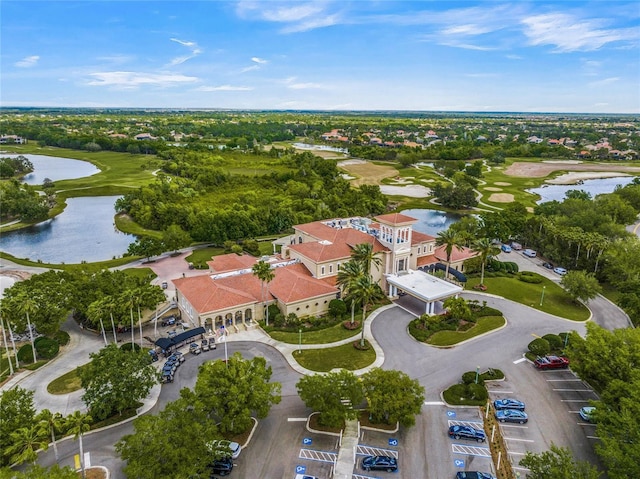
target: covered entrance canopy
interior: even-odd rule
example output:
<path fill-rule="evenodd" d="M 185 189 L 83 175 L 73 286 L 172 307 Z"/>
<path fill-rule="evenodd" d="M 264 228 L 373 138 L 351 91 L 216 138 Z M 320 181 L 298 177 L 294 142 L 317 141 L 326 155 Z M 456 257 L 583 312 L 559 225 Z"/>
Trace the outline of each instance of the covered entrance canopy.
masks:
<path fill-rule="evenodd" d="M 170 351 L 178 348 L 187 343 L 195 341 L 197 336 L 205 334 L 205 327 L 197 327 L 197 328 L 189 330 L 179 334 L 172 338 L 160 338 L 154 343 L 164 351 Z"/>
<path fill-rule="evenodd" d="M 419 270 L 410 270 L 399 274 L 392 274 L 386 275 L 386 279 L 389 286 L 389 296 L 398 296 L 399 290 L 425 303 L 424 313 L 431 315 L 436 314 L 436 303 L 441 302 L 450 297 L 455 297 L 463 291 L 463 288 L 431 275 Z"/>

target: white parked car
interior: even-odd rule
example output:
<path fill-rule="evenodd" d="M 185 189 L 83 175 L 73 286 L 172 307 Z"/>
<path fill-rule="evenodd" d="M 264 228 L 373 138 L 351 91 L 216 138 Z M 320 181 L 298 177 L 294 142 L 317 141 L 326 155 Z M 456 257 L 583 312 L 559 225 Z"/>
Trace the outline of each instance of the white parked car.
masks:
<path fill-rule="evenodd" d="M 560 267 L 556 267 L 552 270 L 556 273 L 560 275 L 565 275 L 567 272 L 568 271 L 564 268 Z"/>
<path fill-rule="evenodd" d="M 523 252 L 524 255 L 531 258 L 535 258 L 537 255 L 536 251 L 534 250 L 529 249 L 525 249 Z"/>
<path fill-rule="evenodd" d="M 242 449 L 240 445 L 236 442 L 225 440 L 215 440 L 207 444 L 210 451 L 221 451 L 225 452 L 230 451 L 232 459 L 237 459 L 240 454 Z"/>

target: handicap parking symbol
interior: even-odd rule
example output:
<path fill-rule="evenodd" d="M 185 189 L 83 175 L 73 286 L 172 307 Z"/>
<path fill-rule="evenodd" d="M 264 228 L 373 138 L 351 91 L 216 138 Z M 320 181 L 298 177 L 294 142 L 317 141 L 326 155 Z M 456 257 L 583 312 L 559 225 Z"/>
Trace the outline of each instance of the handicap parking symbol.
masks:
<path fill-rule="evenodd" d="M 455 467 L 462 468 L 464 468 L 465 465 L 464 460 L 457 459 L 453 461 L 455 462 L 454 463 Z"/>
<path fill-rule="evenodd" d="M 304 474 L 306 471 L 306 466 L 302 465 L 297 465 L 295 471 L 298 474 Z"/>
<path fill-rule="evenodd" d="M 311 445 L 312 443 L 312 438 L 304 437 L 302 443 L 303 441 L 303 445 Z"/>
<path fill-rule="evenodd" d="M 456 412 L 454 411 L 447 411 L 447 416 L 451 418 L 455 418 L 456 416 Z"/>
<path fill-rule="evenodd" d="M 389 438 L 388 442 L 389 446 L 398 446 L 398 440 L 394 438 Z"/>

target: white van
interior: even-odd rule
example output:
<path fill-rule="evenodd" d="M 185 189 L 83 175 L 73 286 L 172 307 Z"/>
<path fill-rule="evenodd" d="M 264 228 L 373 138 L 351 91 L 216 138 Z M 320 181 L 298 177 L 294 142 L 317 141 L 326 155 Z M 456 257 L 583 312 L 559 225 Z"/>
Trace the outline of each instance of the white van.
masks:
<path fill-rule="evenodd" d="M 529 249 L 525 249 L 523 252 L 524 255 L 531 258 L 535 258 L 537 255 L 536 251 L 534 250 Z"/>

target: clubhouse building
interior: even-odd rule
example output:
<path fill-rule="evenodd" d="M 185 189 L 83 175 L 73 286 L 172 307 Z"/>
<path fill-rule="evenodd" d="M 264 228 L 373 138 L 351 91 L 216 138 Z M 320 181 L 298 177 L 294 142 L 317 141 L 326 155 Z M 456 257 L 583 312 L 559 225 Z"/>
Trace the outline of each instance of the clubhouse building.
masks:
<path fill-rule="evenodd" d="M 276 304 L 284 316 L 295 313 L 298 317 L 326 315 L 330 300 L 341 297 L 341 289 L 335 284 L 340 266 L 350 260 L 353 248 L 358 244 L 370 243 L 381 262 L 380 266 L 372 265 L 370 273 L 390 299 L 397 301 L 415 314 L 440 314 L 443 300 L 457 295 L 463 290 L 457 283 L 443 280 L 425 272 L 444 268 L 446 257 L 444 246 L 436 247 L 435 237 L 413 230 L 416 219 L 399 213 L 379 215 L 373 219 L 359 217 L 325 220 L 294 226 L 294 234 L 278 240 L 282 252 L 266 257 L 258 258 L 245 254 L 228 254 L 214 257 L 209 263 L 210 271 L 204 275 L 174 279 L 178 306 L 183 318 L 195 326 L 203 326 L 207 331 L 218 330 L 223 324 L 230 333 L 255 327 L 255 321 L 263 319 L 266 312 L 262 304 Z M 464 261 L 477 255 L 467 248 L 460 250 L 454 248 L 450 260 L 450 273 L 459 279 L 464 269 Z M 252 266 L 260 260 L 270 263 L 275 279 L 264 285 L 252 272 Z"/>

